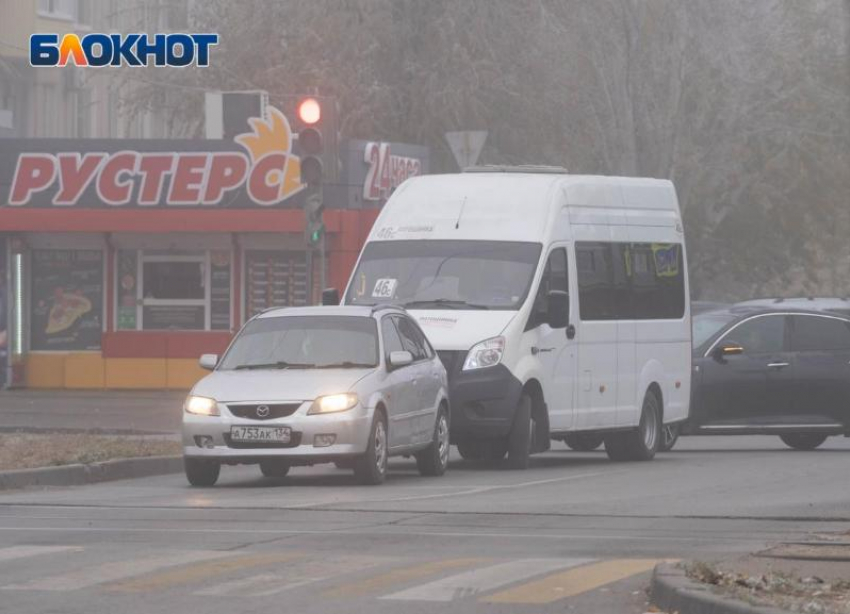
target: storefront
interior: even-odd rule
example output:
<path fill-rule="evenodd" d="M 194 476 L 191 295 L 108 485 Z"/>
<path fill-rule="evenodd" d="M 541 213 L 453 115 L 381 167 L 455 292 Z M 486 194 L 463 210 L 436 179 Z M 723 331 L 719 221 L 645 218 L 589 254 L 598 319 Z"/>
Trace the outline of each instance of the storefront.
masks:
<path fill-rule="evenodd" d="M 0 145 L 0 326 L 0 371 L 8 355 L 14 385 L 45 388 L 189 388 L 203 373 L 196 364 L 199 354 L 223 352 L 235 330 L 249 317 L 269 307 L 314 304 L 319 299 L 322 258 L 305 243 L 299 163 L 288 147 L 289 139 L 260 143 L 249 136 L 230 141 L 3 140 Z M 389 187 L 376 201 L 363 197 L 371 167 L 369 142 L 345 143 L 341 181 L 325 190 L 326 257 L 325 274 L 328 285 L 343 287 L 379 209 L 402 170 L 388 158 L 396 145 L 385 146 L 386 172 L 377 160 L 378 172 L 385 172 Z M 404 176 L 428 171 L 428 150 L 413 147 L 419 167 L 405 165 Z"/>

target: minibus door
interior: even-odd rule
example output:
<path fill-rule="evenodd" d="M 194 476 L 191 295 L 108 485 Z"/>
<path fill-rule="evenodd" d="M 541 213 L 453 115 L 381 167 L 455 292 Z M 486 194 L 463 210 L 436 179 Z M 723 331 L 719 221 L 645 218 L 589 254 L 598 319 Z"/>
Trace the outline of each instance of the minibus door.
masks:
<path fill-rule="evenodd" d="M 550 253 L 536 299 L 534 315 L 539 323 L 537 330 L 539 336 L 533 349 L 540 361 L 544 377 L 544 398 L 548 408 L 550 427 L 552 431 L 569 429 L 573 423 L 573 391 L 575 379 L 576 361 L 575 345 L 568 337 L 567 331 L 570 319 L 567 259 L 567 251 L 565 247 L 555 247 Z M 551 302 L 557 303 L 559 313 L 549 313 Z M 553 291 L 562 295 L 551 297 Z"/>

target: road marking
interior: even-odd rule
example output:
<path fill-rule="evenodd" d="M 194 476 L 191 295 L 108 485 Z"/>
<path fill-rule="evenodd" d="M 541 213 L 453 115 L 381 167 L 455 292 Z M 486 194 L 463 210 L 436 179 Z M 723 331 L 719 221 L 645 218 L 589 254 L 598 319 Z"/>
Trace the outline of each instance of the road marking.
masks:
<path fill-rule="evenodd" d="M 652 569 L 661 561 L 653 559 L 620 559 L 600 562 L 568 570 L 491 595 L 479 600 L 489 603 L 538 604 L 547 604 L 565 598 L 581 594 L 602 586 L 615 582 Z"/>
<path fill-rule="evenodd" d="M 475 595 L 498 588 L 506 584 L 527 579 L 534 576 L 566 567 L 572 567 L 590 562 L 593 559 L 521 559 L 462 573 L 381 597 L 381 599 L 427 601 L 435 601 L 446 602 Z"/>
<path fill-rule="evenodd" d="M 238 579 L 195 592 L 196 595 L 215 596 L 233 596 L 264 597 L 310 584 L 327 580 L 346 573 L 360 571 L 396 560 L 390 557 L 346 556 L 333 556 L 335 557 L 304 561 L 300 560 L 295 565 L 286 565 L 282 573 L 264 574 Z"/>
<path fill-rule="evenodd" d="M 134 533 L 148 533 L 211 534 L 216 535 L 229 534 L 292 535 L 322 535 L 353 536 L 374 535 L 387 537 L 400 536 L 437 537 L 464 537 L 539 539 L 551 540 L 556 539 L 566 540 L 593 539 L 662 542 L 666 541 L 681 542 L 705 542 L 718 543 L 718 537 L 699 537 L 690 535 L 679 537 L 667 535 L 622 535 L 566 533 L 509 533 L 484 532 L 406 531 L 399 533 L 389 532 L 385 529 L 337 530 L 234 529 L 218 528 L 200 529 L 178 528 L 60 527 L 4 527 L 0 526 L 0 531 L 21 532 L 67 532 Z M 763 543 L 764 539 L 751 539 L 756 543 Z M 736 537 L 735 542 L 741 544 L 740 539 Z"/>
<path fill-rule="evenodd" d="M 92 567 L 85 568 L 63 575 L 44 577 L 21 584 L 15 584 L 2 587 L 3 590 L 33 590 L 54 591 L 77 590 L 95 585 L 124 579 L 153 572 L 166 567 L 172 567 L 233 555 L 226 552 L 202 551 L 183 551 L 178 553 L 142 558 L 128 561 L 114 562 Z"/>
<path fill-rule="evenodd" d="M 302 555 L 292 553 L 266 553 L 234 558 L 216 559 L 200 563 L 176 570 L 170 570 L 138 578 L 122 581 L 106 586 L 107 590 L 126 592 L 141 592 L 155 590 L 161 590 L 180 585 L 184 585 L 244 569 L 280 563 L 297 558 Z"/>
<path fill-rule="evenodd" d="M 419 565 L 395 570 L 363 580 L 340 586 L 325 592 L 324 596 L 332 598 L 346 598 L 360 596 L 375 592 L 390 587 L 435 575 L 442 571 L 464 567 L 469 567 L 487 561 L 487 559 L 477 558 L 461 558 L 434 561 Z"/>
<path fill-rule="evenodd" d="M 474 487 L 466 490 L 456 491 L 425 495 L 419 495 L 382 499 L 371 499 L 367 501 L 355 500 L 342 503 L 387 503 L 402 502 L 479 494 L 502 490 L 529 487 L 595 477 L 624 473 L 623 469 L 609 471 L 579 474 L 561 477 L 507 484 Z M 299 504 L 286 507 L 293 509 L 307 507 L 313 504 Z M 327 508 L 333 511 L 334 508 Z"/>
<path fill-rule="evenodd" d="M 54 554 L 62 552 L 80 552 L 84 548 L 73 546 L 14 546 L 0 549 L 0 562 L 48 554 Z"/>

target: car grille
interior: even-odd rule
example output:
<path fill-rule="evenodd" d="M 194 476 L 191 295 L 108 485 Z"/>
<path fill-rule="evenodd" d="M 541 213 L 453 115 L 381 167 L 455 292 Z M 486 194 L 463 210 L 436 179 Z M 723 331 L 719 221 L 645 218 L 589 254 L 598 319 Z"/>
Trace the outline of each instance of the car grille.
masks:
<path fill-rule="evenodd" d="M 288 443 L 270 442 L 237 442 L 233 441 L 229 433 L 224 433 L 223 438 L 227 446 L 234 449 L 256 449 L 291 448 L 298 447 L 301 443 L 302 433 L 298 432 L 292 432 L 290 441 Z"/>
<path fill-rule="evenodd" d="M 450 378 L 455 372 L 459 372 L 462 368 L 462 364 L 467 352 L 456 350 L 439 350 L 437 353 Z"/>
<path fill-rule="evenodd" d="M 259 403 L 255 404 L 249 404 L 227 405 L 228 409 L 234 416 L 247 419 L 258 420 L 270 420 L 290 416 L 296 412 L 301 405 L 300 403 L 278 404 L 268 404 Z"/>

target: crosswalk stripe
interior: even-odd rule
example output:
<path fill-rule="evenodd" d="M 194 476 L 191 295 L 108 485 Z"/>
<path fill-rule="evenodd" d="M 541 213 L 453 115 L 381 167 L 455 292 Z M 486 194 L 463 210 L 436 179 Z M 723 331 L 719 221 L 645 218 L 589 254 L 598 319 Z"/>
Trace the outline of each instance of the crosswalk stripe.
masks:
<path fill-rule="evenodd" d="M 545 604 L 580 594 L 652 569 L 660 561 L 641 559 L 620 559 L 601 562 L 571 569 L 479 599 L 488 603 Z"/>
<path fill-rule="evenodd" d="M 114 562 L 92 567 L 84 568 L 67 574 L 40 578 L 21 584 L 15 584 L 2 587 L 3 590 L 37 590 L 52 591 L 77 590 L 99 584 L 107 583 L 157 571 L 164 568 L 193 563 L 233 555 L 227 552 L 203 551 L 182 551 L 182 552 L 137 559 L 128 561 Z"/>
<path fill-rule="evenodd" d="M 279 563 L 298 558 L 299 554 L 291 553 L 266 553 L 254 555 L 242 556 L 235 558 L 216 559 L 188 566 L 182 569 L 165 571 L 137 578 L 117 582 L 103 588 L 109 590 L 128 592 L 140 592 L 154 590 L 161 590 L 171 587 L 189 584 L 245 569 Z"/>
<path fill-rule="evenodd" d="M 380 597 L 382 599 L 401 600 L 434 601 L 446 602 L 475 595 L 495 589 L 507 584 L 566 567 L 572 567 L 591 562 L 589 559 L 522 559 L 495 565 L 462 573 Z"/>
<path fill-rule="evenodd" d="M 84 548 L 75 546 L 14 546 L 0 549 L 0 562 L 48 554 L 54 554 L 62 552 L 80 552 Z"/>
<path fill-rule="evenodd" d="M 402 584 L 438 574 L 439 572 L 462 567 L 469 567 L 487 560 L 479 558 L 461 558 L 434 561 L 419 565 L 395 570 L 356 582 L 336 587 L 323 593 L 323 596 L 334 598 L 344 598 L 360 596 L 379 591 L 388 587 Z"/>
<path fill-rule="evenodd" d="M 295 565 L 288 565 L 278 573 L 263 574 L 222 583 L 196 592 L 195 595 L 214 596 L 240 596 L 261 597 L 273 595 L 284 591 L 327 580 L 346 573 L 364 570 L 395 560 L 389 557 L 343 556 L 330 559 L 318 559 L 299 562 Z"/>

